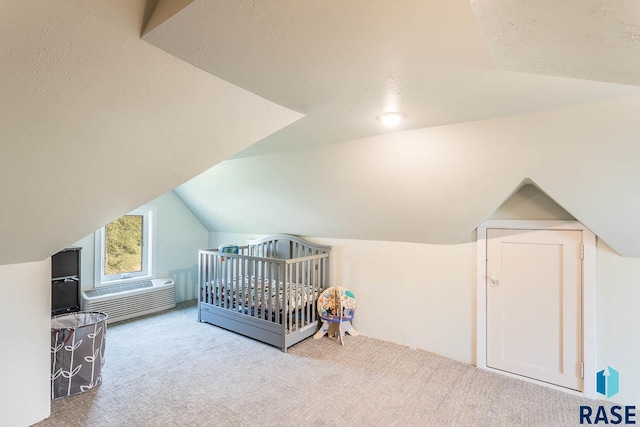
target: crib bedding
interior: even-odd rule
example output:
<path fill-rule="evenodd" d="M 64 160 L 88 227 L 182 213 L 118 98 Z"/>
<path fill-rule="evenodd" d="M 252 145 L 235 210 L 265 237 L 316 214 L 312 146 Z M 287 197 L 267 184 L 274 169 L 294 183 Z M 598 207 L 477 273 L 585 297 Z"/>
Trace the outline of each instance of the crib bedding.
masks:
<path fill-rule="evenodd" d="M 274 311 L 285 308 L 284 303 L 285 288 L 289 294 L 289 308 L 295 310 L 306 306 L 308 302 L 316 301 L 318 297 L 318 292 L 313 290 L 313 286 L 294 282 L 285 284 L 281 282 L 276 283 L 276 280 L 267 280 L 263 282 L 262 278 L 245 276 L 243 285 L 238 285 L 236 278 L 226 281 L 222 279 L 215 281 L 213 287 L 207 281 L 206 292 L 219 302 L 222 292 L 224 296 L 224 303 L 239 310 L 262 309 Z"/>

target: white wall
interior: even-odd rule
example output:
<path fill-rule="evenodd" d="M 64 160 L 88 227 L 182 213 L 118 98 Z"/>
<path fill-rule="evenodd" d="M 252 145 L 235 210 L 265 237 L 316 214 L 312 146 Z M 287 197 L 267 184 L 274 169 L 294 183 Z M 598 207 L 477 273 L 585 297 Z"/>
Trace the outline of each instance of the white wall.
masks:
<path fill-rule="evenodd" d="M 157 207 L 156 277 L 172 277 L 176 282 L 176 302 L 197 298 L 197 251 L 208 246 L 208 231 L 172 191 L 171 191 L 144 205 Z M 94 247 L 94 235 L 90 234 L 73 245 L 82 247 L 82 258 L 81 277 L 83 289 L 91 289 L 94 285 Z"/>
<path fill-rule="evenodd" d="M 467 363 L 475 364 L 476 298 L 476 253 L 475 234 L 469 242 L 453 245 L 438 245 L 402 242 L 324 238 L 312 237 L 312 241 L 332 246 L 331 259 L 331 283 L 352 289 L 357 297 L 358 305 L 354 326 L 364 335 L 426 350 Z M 573 217 L 533 185 L 524 185 L 507 199 L 490 217 L 497 219 L 539 219 L 546 220 L 573 219 Z M 224 243 L 243 243 L 247 240 L 261 235 L 213 232 L 210 238 L 211 248 Z"/>
<path fill-rule="evenodd" d="M 27 426 L 42 420 L 50 415 L 50 354 L 51 339 L 50 335 L 51 297 L 51 281 L 50 258 L 43 261 L 22 264 L 0 265 L 0 300 L 2 304 L 0 335 L 0 365 L 2 369 L 0 384 L 0 424 L 8 426 Z"/>
<path fill-rule="evenodd" d="M 353 323 L 355 328 L 364 335 L 426 350 L 468 363 L 475 362 L 475 242 L 456 245 L 434 245 L 410 243 L 339 239 L 309 238 L 315 242 L 332 246 L 331 257 L 331 284 L 347 287 L 353 291 L 357 299 L 357 313 Z M 223 243 L 243 243 L 248 239 L 262 236 L 213 232 L 210 241 L 213 248 Z"/>
<path fill-rule="evenodd" d="M 612 397 L 612 401 L 629 404 L 637 404 L 640 398 L 640 328 L 636 328 L 638 307 L 640 300 L 640 259 L 621 256 L 601 239 L 597 239 L 597 370 L 605 369 L 608 364 L 620 372 L 620 393 Z M 526 216 L 542 219 L 555 219 L 572 220 L 572 216 L 545 195 L 532 186 L 525 186 L 511 197 L 490 216 L 495 219 L 527 219 Z M 595 375 L 594 371 L 585 375 Z"/>
<path fill-rule="evenodd" d="M 410 243 L 318 238 L 310 237 L 313 242 L 332 245 L 332 266 L 331 283 L 351 288 L 357 297 L 358 305 L 354 326 L 364 335 L 433 352 L 466 363 L 475 364 L 476 338 L 475 243 L 452 245 L 431 245 Z M 637 316 L 640 299 L 640 259 L 622 257 L 598 239 L 597 370 L 604 369 L 608 364 L 621 372 L 620 393 L 610 400 L 635 405 L 640 399 L 640 333 Z M 222 243 L 241 243 L 262 235 L 213 232 L 210 238 L 211 247 L 216 247 Z"/>
<path fill-rule="evenodd" d="M 476 242 L 453 245 L 432 245 L 412 243 L 320 238 L 310 237 L 312 241 L 333 246 L 331 283 L 351 288 L 357 297 L 358 305 L 354 325 L 364 335 L 430 351 L 467 363 L 475 364 L 476 294 L 475 290 L 476 258 Z M 640 400 L 640 333 L 637 316 L 640 299 L 640 258 L 623 258 L 602 241 L 598 239 L 597 328 L 597 370 L 604 369 L 608 364 L 621 372 L 620 393 L 611 399 L 616 402 L 635 404 Z M 490 216 L 496 219 L 519 219 L 572 220 L 572 216 L 533 186 L 523 186 Z M 222 243 L 240 243 L 262 235 L 216 232 L 210 234 L 210 247 L 216 247 Z M 596 375 L 594 371 L 584 375 Z"/>
<path fill-rule="evenodd" d="M 640 301 L 640 259 L 621 257 L 603 241 L 598 240 L 598 298 L 597 321 L 598 344 L 597 369 L 603 369 L 608 365 L 619 371 L 620 375 L 620 393 L 611 399 L 615 401 L 631 405 L 640 403 L 640 322 L 638 316 Z"/>

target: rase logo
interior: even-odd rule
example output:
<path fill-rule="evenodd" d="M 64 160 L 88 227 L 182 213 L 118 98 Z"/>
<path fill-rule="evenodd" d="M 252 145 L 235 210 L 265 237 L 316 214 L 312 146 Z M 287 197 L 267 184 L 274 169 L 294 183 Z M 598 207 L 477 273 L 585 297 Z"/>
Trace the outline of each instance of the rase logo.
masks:
<path fill-rule="evenodd" d="M 590 406 L 580 406 L 580 424 L 596 424 L 615 424 L 635 425 L 636 406 L 626 406 L 614 405 L 609 408 L 599 404 L 595 410 Z M 619 372 L 608 365 L 606 368 L 596 373 L 596 389 L 598 393 L 610 398 L 619 392 Z"/>
<path fill-rule="evenodd" d="M 596 373 L 596 388 L 598 393 L 604 395 L 608 398 L 612 397 L 619 392 L 619 372 L 611 367 L 607 365 L 607 368 Z"/>

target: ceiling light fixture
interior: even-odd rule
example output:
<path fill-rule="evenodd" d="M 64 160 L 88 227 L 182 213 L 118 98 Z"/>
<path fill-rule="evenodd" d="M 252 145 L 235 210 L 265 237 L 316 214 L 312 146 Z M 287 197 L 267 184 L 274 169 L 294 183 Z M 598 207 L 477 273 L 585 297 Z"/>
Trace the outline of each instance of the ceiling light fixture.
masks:
<path fill-rule="evenodd" d="M 402 120 L 406 118 L 406 114 L 401 113 L 397 112 L 386 112 L 377 117 L 377 118 L 384 126 L 389 127 L 393 127 L 398 125 Z"/>

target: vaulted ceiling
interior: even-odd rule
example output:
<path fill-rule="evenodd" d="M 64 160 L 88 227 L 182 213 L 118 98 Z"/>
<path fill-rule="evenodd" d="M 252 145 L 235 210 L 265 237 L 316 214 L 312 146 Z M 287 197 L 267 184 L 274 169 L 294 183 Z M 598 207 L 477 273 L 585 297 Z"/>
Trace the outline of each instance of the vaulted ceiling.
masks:
<path fill-rule="evenodd" d="M 523 182 L 532 181 L 623 255 L 640 256 L 640 228 L 636 225 L 640 207 L 640 194 L 634 187 L 640 180 L 640 126 L 636 117 L 640 106 L 640 7 L 633 1 L 556 1 L 516 2 L 509 0 L 369 1 L 329 2 L 269 1 L 208 2 L 200 0 L 183 2 L 184 9 L 152 18 L 143 38 L 175 56 L 305 116 L 175 190 L 211 230 L 254 232 L 287 232 L 318 236 L 442 243 L 461 242 Z M 393 131 L 383 128 L 375 117 L 388 109 L 407 113 L 407 119 Z M 167 1 L 159 1 L 158 10 L 166 10 Z"/>
<path fill-rule="evenodd" d="M 399 110 L 409 115 L 399 130 L 424 128 L 543 111 L 639 94 L 640 74 L 640 19 L 634 2 L 562 1 L 515 2 L 511 0 L 402 0 L 299 1 L 293 0 L 181 1 L 184 8 L 176 12 L 177 2 L 161 0 L 142 38 L 173 55 L 223 79 L 305 115 L 302 119 L 242 152 L 246 156 L 376 135 L 386 131 L 375 118 L 383 112 Z"/>
<path fill-rule="evenodd" d="M 49 2 L 26 0 L 0 4 L 0 141 L 2 152 L 0 159 L 0 264 L 42 259 L 124 213 L 173 188 L 209 229 L 260 233 L 285 232 L 317 236 L 450 243 L 461 241 L 527 178 L 623 255 L 640 256 L 640 194 L 635 188 L 640 179 L 640 123 L 640 6 L 631 1 L 403 0 L 298 1 L 80 0 Z M 408 115 L 397 129 L 384 129 L 375 117 L 393 109 Z"/>

